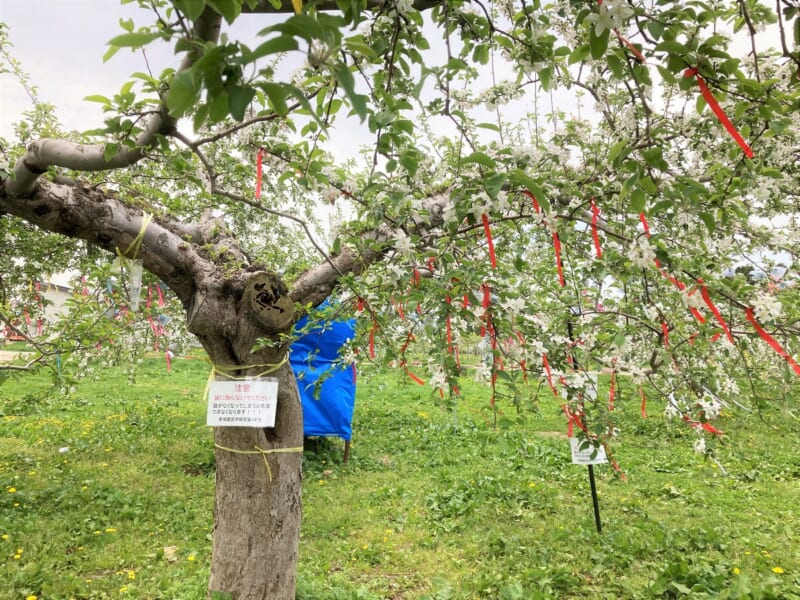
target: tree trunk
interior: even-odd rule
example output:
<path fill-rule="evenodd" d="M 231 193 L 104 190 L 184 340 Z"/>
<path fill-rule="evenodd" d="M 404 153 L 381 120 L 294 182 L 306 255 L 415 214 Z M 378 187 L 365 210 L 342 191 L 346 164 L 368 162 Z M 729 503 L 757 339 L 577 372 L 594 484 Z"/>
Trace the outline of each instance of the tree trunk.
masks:
<path fill-rule="evenodd" d="M 275 428 L 216 427 L 214 434 L 216 449 L 216 481 L 215 518 L 209 595 L 219 591 L 223 597 L 238 600 L 294 600 L 301 513 L 302 454 L 303 436 L 302 409 L 291 367 L 285 363 L 275 375 L 279 380 L 278 406 Z M 267 369 L 263 366 L 257 366 L 251 370 L 257 373 Z"/>

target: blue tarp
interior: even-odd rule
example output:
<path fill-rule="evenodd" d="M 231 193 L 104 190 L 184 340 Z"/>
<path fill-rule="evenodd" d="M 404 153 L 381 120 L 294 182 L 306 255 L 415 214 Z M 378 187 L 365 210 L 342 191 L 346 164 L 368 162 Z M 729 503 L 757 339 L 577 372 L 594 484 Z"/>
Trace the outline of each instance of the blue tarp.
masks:
<path fill-rule="evenodd" d="M 337 363 L 340 348 L 355 335 L 355 319 L 350 320 L 326 321 L 314 326 L 291 344 L 289 359 L 296 377 L 303 408 L 304 436 L 335 436 L 347 440 L 351 439 L 356 386 L 354 365 L 343 366 Z M 308 317 L 304 317 L 296 324 L 296 331 L 301 331 L 308 325 Z"/>

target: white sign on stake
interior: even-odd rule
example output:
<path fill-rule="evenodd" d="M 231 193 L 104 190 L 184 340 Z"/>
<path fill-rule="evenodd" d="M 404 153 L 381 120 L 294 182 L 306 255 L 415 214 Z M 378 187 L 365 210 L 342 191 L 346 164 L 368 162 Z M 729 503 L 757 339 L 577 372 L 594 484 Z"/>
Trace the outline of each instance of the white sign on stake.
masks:
<path fill-rule="evenodd" d="M 605 449 L 602 445 L 597 447 L 590 443 L 585 449 L 580 449 L 581 444 L 586 441 L 584 438 L 574 438 L 569 438 L 572 457 L 572 464 L 583 465 L 604 464 L 608 463 L 607 459 Z"/>
<path fill-rule="evenodd" d="M 254 379 L 235 381 L 211 381 L 209 388 L 207 419 L 207 425 L 212 426 L 237 427 L 274 427 L 277 406 L 278 384 L 278 378 L 258 378 Z"/>

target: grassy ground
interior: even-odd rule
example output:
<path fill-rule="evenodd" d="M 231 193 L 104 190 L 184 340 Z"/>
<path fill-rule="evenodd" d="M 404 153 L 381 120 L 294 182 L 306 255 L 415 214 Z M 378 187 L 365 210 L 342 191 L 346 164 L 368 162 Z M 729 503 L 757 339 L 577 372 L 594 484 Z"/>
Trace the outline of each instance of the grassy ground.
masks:
<path fill-rule="evenodd" d="M 306 600 L 371 599 L 702 598 L 800 598 L 800 424 L 783 406 L 759 416 L 738 414 L 721 419 L 727 442 L 717 450 L 727 475 L 692 451 L 693 433 L 682 423 L 666 423 L 657 416 L 642 421 L 633 393 L 618 400 L 621 437 L 615 449 L 627 479 L 616 479 L 607 465 L 596 468 L 603 532 L 596 533 L 585 467 L 570 465 L 564 420 L 546 387 L 536 403 L 527 389 L 518 407 L 502 405 L 499 415 L 490 412 L 485 388 L 465 381 L 463 398 L 455 407 L 396 373 L 367 373 L 360 379 L 351 460 L 342 465 L 342 442 L 324 439 L 305 452 L 304 513 L 297 597 Z M 213 487 L 213 450 L 201 395 L 208 373 L 205 362 L 180 360 L 168 375 L 161 359 L 146 360 L 132 386 L 122 371 L 105 371 L 79 384 L 67 398 L 47 391 L 48 380 L 33 376 L 7 381 L 0 389 L 0 599 L 132 598 L 197 599 L 204 597 L 209 561 Z"/>

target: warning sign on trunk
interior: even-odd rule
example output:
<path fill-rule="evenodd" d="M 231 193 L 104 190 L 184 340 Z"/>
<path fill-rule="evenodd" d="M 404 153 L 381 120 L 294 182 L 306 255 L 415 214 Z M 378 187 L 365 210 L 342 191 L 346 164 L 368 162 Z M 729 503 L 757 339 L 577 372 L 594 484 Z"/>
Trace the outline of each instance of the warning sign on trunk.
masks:
<path fill-rule="evenodd" d="M 274 427 L 277 404 L 278 386 L 278 380 L 274 378 L 260 378 L 251 380 L 231 381 L 211 381 L 209 388 L 207 419 L 207 425 L 212 426 L 241 427 Z"/>

